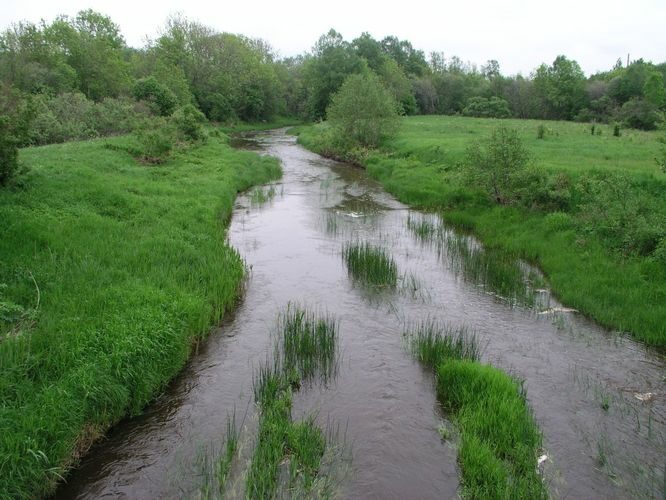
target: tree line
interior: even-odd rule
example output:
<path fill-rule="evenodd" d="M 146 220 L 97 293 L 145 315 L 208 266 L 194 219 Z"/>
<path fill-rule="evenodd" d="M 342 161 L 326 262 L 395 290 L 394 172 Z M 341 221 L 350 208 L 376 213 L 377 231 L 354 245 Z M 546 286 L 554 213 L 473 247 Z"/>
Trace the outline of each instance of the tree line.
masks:
<path fill-rule="evenodd" d="M 586 77 L 577 62 L 560 55 L 550 64 L 541 64 L 530 76 L 504 76 L 494 59 L 479 68 L 456 57 L 446 58 L 441 52 L 428 55 L 393 35 L 377 40 L 366 32 L 349 42 L 333 29 L 319 37 L 311 51 L 295 57 L 280 58 L 266 41 L 225 33 L 178 15 L 168 19 L 157 37 L 141 48 L 128 47 L 117 24 L 105 15 L 86 9 L 73 17 L 61 16 L 49 23 L 17 22 L 0 33 L 0 129 L 5 137 L 0 140 L 0 150 L 20 145 L 48 143 L 131 131 L 145 116 L 168 116 L 187 105 L 198 109 L 207 119 L 218 122 L 267 121 L 277 116 L 291 116 L 309 120 L 324 119 L 331 99 L 350 75 L 373 73 L 394 98 L 401 114 L 459 114 L 472 116 L 532 118 L 609 122 L 622 122 L 631 127 L 653 129 L 663 123 L 666 104 L 666 63 L 654 64 L 639 59 L 624 66 L 620 60 L 611 70 Z"/>

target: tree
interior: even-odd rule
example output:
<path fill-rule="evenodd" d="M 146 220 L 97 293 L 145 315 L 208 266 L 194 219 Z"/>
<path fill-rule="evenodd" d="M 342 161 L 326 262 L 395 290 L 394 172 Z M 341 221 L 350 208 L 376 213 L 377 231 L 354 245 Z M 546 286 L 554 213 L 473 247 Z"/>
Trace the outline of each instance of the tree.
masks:
<path fill-rule="evenodd" d="M 152 76 L 138 80 L 135 84 L 133 90 L 134 97 L 138 100 L 143 100 L 147 101 L 156 113 L 162 116 L 168 116 L 172 114 L 176 107 L 177 103 L 177 99 L 173 92 L 167 87 L 159 82 Z"/>
<path fill-rule="evenodd" d="M 412 88 L 412 84 L 404 72 L 393 59 L 387 58 L 376 72 L 385 86 L 390 92 L 400 107 L 401 114 L 414 114 L 417 106 L 414 94 Z"/>
<path fill-rule="evenodd" d="M 653 105 L 657 108 L 662 108 L 666 103 L 666 90 L 664 86 L 664 79 L 661 73 L 657 71 L 652 71 L 647 78 L 643 88 L 643 92 L 645 100 Z"/>
<path fill-rule="evenodd" d="M 545 115 L 550 118 L 571 120 L 585 104 L 585 76 L 577 62 L 560 55 L 555 60 L 551 66 L 542 65 L 537 69 L 534 79 L 535 88 L 546 105 Z"/>
<path fill-rule="evenodd" d="M 344 41 L 341 35 L 333 29 L 321 36 L 314 47 L 312 56 L 305 61 L 303 78 L 308 97 L 309 117 L 315 119 L 320 119 L 324 117 L 332 95 L 339 90 L 344 81 L 349 75 L 363 72 L 367 70 L 367 64 L 364 59 L 359 56 L 348 42 Z"/>
<path fill-rule="evenodd" d="M 519 137 L 516 130 L 501 127 L 493 131 L 484 148 L 479 142 L 470 147 L 467 152 L 467 166 L 471 182 L 485 190 L 497 204 L 508 204 L 512 202 L 520 188 L 529 164 L 530 156 Z"/>
<path fill-rule="evenodd" d="M 369 72 L 361 75 L 352 75 L 347 78 L 338 92 L 333 97 L 327 112 L 327 117 L 333 128 L 338 139 L 342 142 L 347 143 L 351 142 L 352 146 L 377 147 L 382 139 L 393 134 L 397 131 L 398 123 L 397 105 L 394 99 L 375 74 Z"/>

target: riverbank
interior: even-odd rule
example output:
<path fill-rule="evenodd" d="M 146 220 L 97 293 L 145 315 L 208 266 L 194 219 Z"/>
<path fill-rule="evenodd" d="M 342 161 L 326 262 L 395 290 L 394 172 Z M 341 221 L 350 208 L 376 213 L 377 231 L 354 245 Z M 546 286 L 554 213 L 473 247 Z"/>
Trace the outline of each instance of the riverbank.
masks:
<path fill-rule="evenodd" d="M 646 247 L 640 252 L 623 252 L 613 247 L 625 239 L 630 242 L 659 240 L 664 229 L 661 214 L 666 208 L 666 178 L 653 160 L 660 147 L 657 133 L 626 131 L 614 138 L 611 127 L 598 127 L 602 134 L 591 135 L 588 125 L 550 121 L 544 125 L 544 139 L 537 138 L 540 122 L 525 120 L 500 120 L 451 117 L 404 117 L 400 134 L 377 151 L 372 151 L 356 158 L 385 188 L 403 202 L 417 208 L 440 211 L 448 222 L 475 232 L 486 246 L 504 250 L 539 266 L 547 276 L 550 285 L 563 303 L 582 312 L 612 330 L 629 333 L 646 344 L 663 348 L 666 344 L 666 265 L 659 260 L 657 251 Z M 550 179 L 564 179 L 566 200 L 558 211 L 491 205 L 483 195 L 465 186 L 461 179 L 460 167 L 465 157 L 465 151 L 474 141 L 485 138 L 499 124 L 515 128 L 537 164 L 543 167 Z M 300 143 L 311 150 L 331 156 L 342 153 L 329 150 L 323 138 L 326 124 L 295 129 Z M 581 181 L 587 175 L 601 188 L 595 199 L 585 200 Z M 596 219 L 590 219 L 581 207 L 584 202 L 600 208 Z"/>
<path fill-rule="evenodd" d="M 137 414 L 181 370 L 195 345 L 234 305 L 241 288 L 245 268 L 240 255 L 226 243 L 225 234 L 236 193 L 278 177 L 281 171 L 277 160 L 231 149 L 224 138 L 211 137 L 208 143 L 177 154 L 161 167 L 142 166 L 122 150 L 128 139 L 120 137 L 25 149 L 19 155 L 29 170 L 19 188 L 0 191 L 0 218 L 3 227 L 0 242 L 0 304 L 2 335 L 0 339 L 0 429 L 0 454 L 1 458 L 0 497 L 25 498 L 47 494 L 75 462 L 108 427 L 127 414 Z"/>

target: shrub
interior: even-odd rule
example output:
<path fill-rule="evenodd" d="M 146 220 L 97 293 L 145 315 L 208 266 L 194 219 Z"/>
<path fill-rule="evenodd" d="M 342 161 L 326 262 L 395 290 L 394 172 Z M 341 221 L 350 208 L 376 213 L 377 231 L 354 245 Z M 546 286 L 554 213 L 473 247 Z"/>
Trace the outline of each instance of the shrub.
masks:
<path fill-rule="evenodd" d="M 469 98 L 466 105 L 462 111 L 463 115 L 468 116 L 494 118 L 507 118 L 511 115 L 507 100 L 494 96 L 490 98 L 476 97 Z"/>
<path fill-rule="evenodd" d="M 498 204 L 508 204 L 520 197 L 520 191 L 525 187 L 531 185 L 535 176 L 542 176 L 537 170 L 529 169 L 530 156 L 519 138 L 516 130 L 500 127 L 494 131 L 484 147 L 477 142 L 467 150 L 466 161 L 467 178 L 472 184 L 482 187 Z"/>
<path fill-rule="evenodd" d="M 393 135 L 397 131 L 398 123 L 398 114 L 396 102 L 389 92 L 382 84 L 376 75 L 371 73 L 350 75 L 345 81 L 338 92 L 333 97 L 327 112 L 328 119 L 333 127 L 335 135 L 346 148 L 355 146 L 370 147 L 377 147 L 383 138 Z"/>
<path fill-rule="evenodd" d="M 7 87 L 0 87 L 0 187 L 8 184 L 18 171 L 19 166 L 18 157 L 18 148 L 26 144 L 29 139 L 29 130 L 34 114 L 34 109 L 31 101 L 19 93 Z"/>
<path fill-rule="evenodd" d="M 99 103 L 93 102 L 80 93 L 65 93 L 57 96 L 40 95 L 35 98 L 35 104 L 36 116 L 30 134 L 30 142 L 34 144 L 47 144 L 75 140 L 86 139 L 113 134 L 126 133 L 132 131 L 136 121 L 151 114 L 149 109 L 144 105 L 128 98 L 106 98 Z"/>
<path fill-rule="evenodd" d="M 173 149 L 175 144 L 175 133 L 173 125 L 166 119 L 162 117 L 151 118 L 144 120 L 137 125 L 134 134 L 139 144 L 139 155 L 144 161 L 154 164 L 159 164 L 163 163 L 167 160 Z"/>
<path fill-rule="evenodd" d="M 557 211 L 547 214 L 544 218 L 544 225 L 549 232 L 554 232 L 563 231 L 571 228 L 574 226 L 574 222 L 570 215 L 564 212 Z"/>
<path fill-rule="evenodd" d="M 166 86 L 157 81 L 153 76 L 140 79 L 136 81 L 133 90 L 134 97 L 138 100 L 142 100 L 148 102 L 154 112 L 162 116 L 170 116 L 174 111 L 178 103 L 177 96 Z"/>
<path fill-rule="evenodd" d="M 544 139 L 546 131 L 546 127 L 542 124 L 540 124 L 537 129 L 537 138 L 540 139 Z"/>
<path fill-rule="evenodd" d="M 634 98 L 624 104 L 620 110 L 619 117 L 626 126 L 633 128 L 645 130 L 655 130 L 664 119 L 663 115 L 653 103 L 642 99 Z"/>
<path fill-rule="evenodd" d="M 182 139 L 186 141 L 204 141 L 207 137 L 204 127 L 206 120 L 205 115 L 194 106 L 191 103 L 178 109 L 173 115 L 171 120 Z"/>
<path fill-rule="evenodd" d="M 646 256 L 655 252 L 660 242 L 666 235 L 666 216 L 663 205 L 653 198 L 644 196 L 644 187 L 622 174 L 607 173 L 583 177 L 580 184 L 582 198 L 579 215 L 584 230 L 599 237 L 611 247 L 625 254 Z"/>

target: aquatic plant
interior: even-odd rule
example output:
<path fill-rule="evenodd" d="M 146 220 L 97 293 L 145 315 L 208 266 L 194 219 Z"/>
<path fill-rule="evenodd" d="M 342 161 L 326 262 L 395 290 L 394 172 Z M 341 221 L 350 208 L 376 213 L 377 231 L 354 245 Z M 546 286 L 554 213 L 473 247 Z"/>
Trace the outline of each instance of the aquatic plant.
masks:
<path fill-rule="evenodd" d="M 331 376 L 335 369 L 338 331 L 335 319 L 328 315 L 318 315 L 313 312 L 294 304 L 289 304 L 286 310 L 278 317 L 278 352 L 281 356 L 281 362 L 283 370 L 288 371 L 296 369 L 301 378 L 307 379 L 318 373 L 321 377 L 325 379 Z"/>
<path fill-rule="evenodd" d="M 460 438 L 458 453 L 462 478 L 462 497 L 467 498 L 547 498 L 547 490 L 537 470 L 537 459 L 542 443 L 542 437 L 526 400 L 526 394 L 521 383 L 498 369 L 478 362 L 480 351 L 476 338 L 464 329 L 456 329 L 430 319 L 407 328 L 406 335 L 412 352 L 422 363 L 435 371 L 437 398 L 458 429 Z"/>
<path fill-rule="evenodd" d="M 398 273 L 397 265 L 389 254 L 385 249 L 374 246 L 366 242 L 345 243 L 342 251 L 342 255 L 347 267 L 349 275 L 356 280 L 369 285 L 377 286 L 394 287 L 397 281 Z"/>
<path fill-rule="evenodd" d="M 408 339 L 412 353 L 420 362 L 429 367 L 436 368 L 442 361 L 450 359 L 461 359 L 478 360 L 480 356 L 480 348 L 475 335 L 464 328 L 457 329 L 432 319 L 428 319 L 411 327 Z"/>

